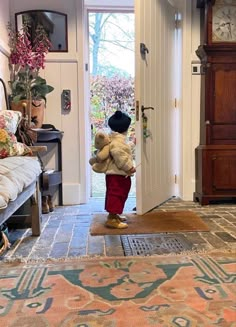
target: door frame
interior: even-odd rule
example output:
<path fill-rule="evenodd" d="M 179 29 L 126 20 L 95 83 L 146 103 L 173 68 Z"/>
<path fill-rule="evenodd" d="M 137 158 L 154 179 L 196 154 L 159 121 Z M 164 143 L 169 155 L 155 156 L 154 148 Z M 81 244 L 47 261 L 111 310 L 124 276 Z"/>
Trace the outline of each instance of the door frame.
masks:
<path fill-rule="evenodd" d="M 195 187 L 195 176 L 194 149 L 198 144 L 198 139 L 199 135 L 196 126 L 194 126 L 194 138 L 189 137 L 189 126 L 193 126 L 193 121 L 197 122 L 199 114 L 198 102 L 192 113 L 192 94 L 191 90 L 192 84 L 191 68 L 192 54 L 191 43 L 193 35 L 189 31 L 189 26 L 192 26 L 192 9 L 193 5 L 192 1 L 186 0 L 168 0 L 177 4 L 177 6 L 182 16 L 182 58 L 181 81 L 181 97 L 179 100 L 179 124 L 181 132 L 180 135 L 180 149 L 179 174 L 177 177 L 177 185 L 179 188 L 179 194 L 176 194 L 182 199 L 188 201 L 192 200 Z M 88 162 L 90 155 L 90 141 L 83 136 L 89 134 L 88 127 L 89 123 L 88 114 L 88 101 L 85 99 L 88 98 L 88 91 L 86 87 L 88 80 L 88 75 L 84 68 L 88 61 L 87 36 L 87 9 L 98 9 L 112 8 L 105 6 L 96 6 L 83 6 L 82 13 L 78 11 L 77 20 L 77 25 L 79 30 L 77 38 L 78 50 L 78 62 L 80 62 L 78 71 L 79 75 L 78 83 L 79 93 L 79 106 L 80 110 L 79 119 L 79 132 L 80 146 L 79 150 L 80 160 L 80 203 L 88 203 L 90 196 L 90 169 Z M 116 8 L 121 9 L 128 9 L 120 6 L 113 6 L 112 9 Z M 198 88 L 195 92 L 194 97 L 196 100 L 196 94 L 200 93 Z M 133 10 L 133 5 L 127 8 Z M 81 0 L 77 0 L 79 3 Z"/>
<path fill-rule="evenodd" d="M 86 78 L 84 81 L 84 95 L 85 103 L 87 104 L 84 108 L 84 115 L 87 121 L 87 127 L 86 129 L 88 134 L 85 135 L 89 136 L 84 139 L 84 155 L 87 159 L 87 166 L 83 168 L 86 173 L 83 175 L 87 176 L 86 181 L 83 186 L 81 184 L 81 189 L 85 189 L 84 195 L 85 195 L 83 203 L 87 203 L 89 200 L 91 192 L 91 168 L 88 163 L 89 159 L 91 155 L 90 148 L 91 150 L 91 131 L 89 128 L 90 124 L 89 117 L 90 95 L 90 90 L 89 81 L 90 75 L 89 70 L 90 72 L 89 65 L 89 37 L 88 16 L 89 12 L 101 12 L 124 13 L 134 13 L 134 7 L 129 5 L 125 6 L 115 5 L 114 6 L 108 5 L 88 5 L 84 7 L 84 25 L 83 23 L 84 29 L 84 66 L 86 66 Z"/>

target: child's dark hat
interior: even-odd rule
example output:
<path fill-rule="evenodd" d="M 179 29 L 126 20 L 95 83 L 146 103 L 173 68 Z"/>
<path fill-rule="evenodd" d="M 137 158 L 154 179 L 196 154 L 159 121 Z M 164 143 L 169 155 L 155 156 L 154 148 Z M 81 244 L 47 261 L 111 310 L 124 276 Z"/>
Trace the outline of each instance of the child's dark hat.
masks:
<path fill-rule="evenodd" d="M 122 133 L 127 131 L 129 127 L 131 122 L 131 118 L 125 113 L 121 111 L 117 111 L 109 118 L 108 122 L 108 126 L 112 129 L 111 130 L 115 132 Z"/>

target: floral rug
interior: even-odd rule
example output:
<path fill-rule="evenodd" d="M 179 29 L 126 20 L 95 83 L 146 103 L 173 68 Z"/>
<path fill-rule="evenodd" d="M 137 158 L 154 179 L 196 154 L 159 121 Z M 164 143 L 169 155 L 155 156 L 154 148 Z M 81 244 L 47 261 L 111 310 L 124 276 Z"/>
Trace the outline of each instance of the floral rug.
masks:
<path fill-rule="evenodd" d="M 235 268 L 236 258 L 232 253 L 214 254 L 208 255 L 189 255 L 137 257 L 114 257 L 84 258 L 65 261 L 26 263 L 1 263 L 0 274 L 0 316 L 1 326 L 17 327 L 21 326 L 38 327 L 50 326 L 91 327 L 132 327 L 137 326 L 144 327 L 155 326 L 166 327 L 170 326 L 199 327 L 223 326 L 222 327 L 236 326 L 236 272 Z"/>

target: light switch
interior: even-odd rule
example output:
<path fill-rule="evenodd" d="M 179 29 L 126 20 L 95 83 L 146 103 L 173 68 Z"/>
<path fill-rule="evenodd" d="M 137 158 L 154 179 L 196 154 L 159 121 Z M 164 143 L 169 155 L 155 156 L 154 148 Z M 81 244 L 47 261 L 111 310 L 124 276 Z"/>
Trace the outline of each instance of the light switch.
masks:
<path fill-rule="evenodd" d="M 199 63 L 196 63 L 192 64 L 192 74 L 195 75 L 200 75 L 201 73 L 201 64 Z"/>

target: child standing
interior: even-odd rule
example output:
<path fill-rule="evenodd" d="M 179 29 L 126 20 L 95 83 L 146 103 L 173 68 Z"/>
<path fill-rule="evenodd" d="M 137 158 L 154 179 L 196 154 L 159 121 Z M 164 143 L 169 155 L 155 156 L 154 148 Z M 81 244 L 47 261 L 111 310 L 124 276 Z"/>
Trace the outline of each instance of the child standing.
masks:
<path fill-rule="evenodd" d="M 115 228 L 122 229 L 128 227 L 127 223 L 123 222 L 127 219 L 119 215 L 123 213 L 123 211 L 131 186 L 131 175 L 136 172 L 133 162 L 131 147 L 126 142 L 127 132 L 131 122 L 131 118 L 127 114 L 117 110 L 108 120 L 108 125 L 111 129 L 110 138 L 110 154 L 112 159 L 106 172 L 106 187 L 105 210 L 109 213 L 105 225 L 110 228 Z"/>

